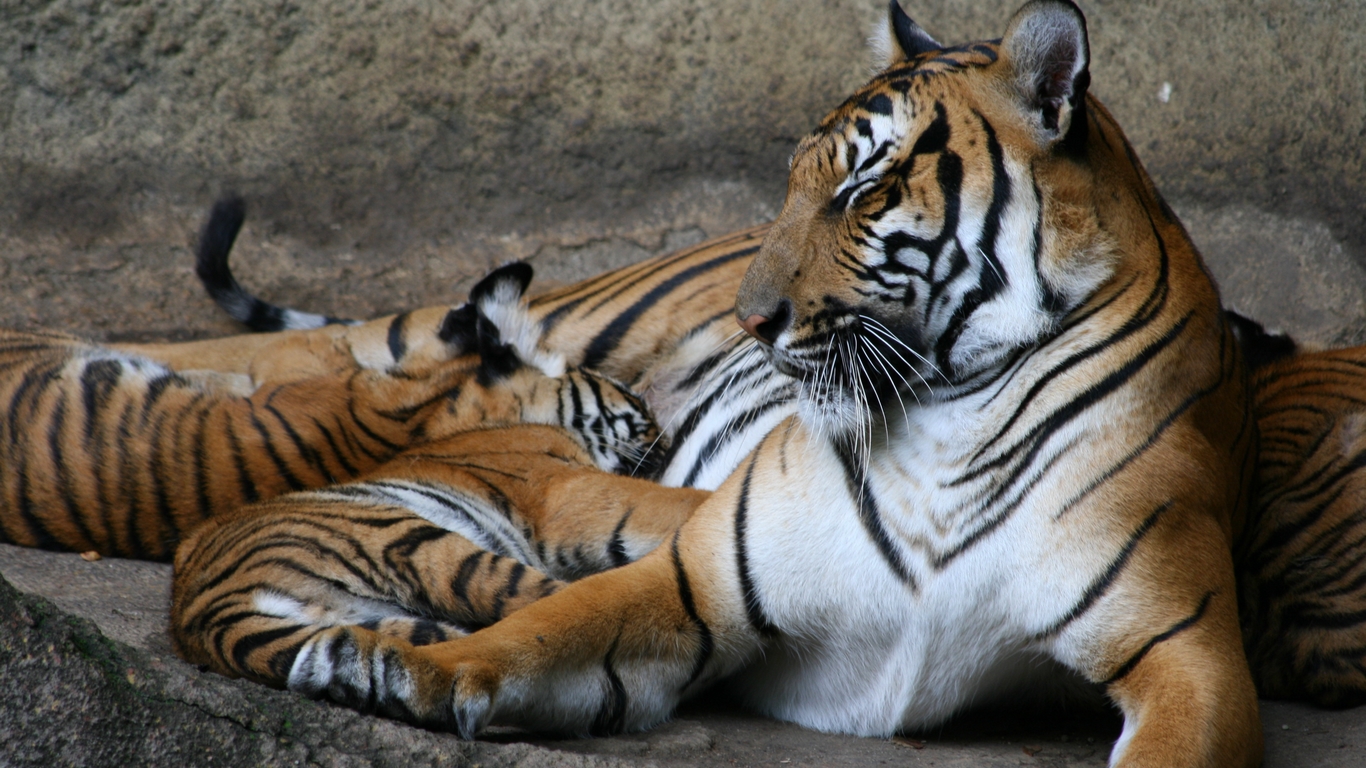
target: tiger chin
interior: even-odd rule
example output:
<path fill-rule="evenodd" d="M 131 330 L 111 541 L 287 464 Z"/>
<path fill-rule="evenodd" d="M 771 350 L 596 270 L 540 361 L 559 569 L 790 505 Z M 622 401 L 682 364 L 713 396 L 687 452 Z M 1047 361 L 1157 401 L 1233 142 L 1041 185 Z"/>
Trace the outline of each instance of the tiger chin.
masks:
<path fill-rule="evenodd" d="M 818 729 L 874 736 L 934 727 L 970 704 L 1010 693 L 1015 684 L 1061 667 L 1103 691 L 1125 716 L 1112 766 L 1257 765 L 1262 754 L 1257 699 L 1239 635 L 1231 546 L 1244 522 L 1254 438 L 1246 369 L 1198 254 L 1106 109 L 1089 93 L 1089 50 L 1084 18 L 1071 2 L 1035 0 L 1016 12 L 1000 40 L 941 47 L 892 3 L 883 69 L 820 123 L 795 151 L 785 206 L 741 283 L 734 313 L 778 369 L 796 377 L 803 405 L 769 434 L 661 546 L 633 563 L 568 584 L 472 635 L 412 648 L 404 686 L 429 722 L 469 738 L 491 723 L 585 733 L 639 729 L 666 719 L 680 700 L 723 678 L 752 709 Z"/>

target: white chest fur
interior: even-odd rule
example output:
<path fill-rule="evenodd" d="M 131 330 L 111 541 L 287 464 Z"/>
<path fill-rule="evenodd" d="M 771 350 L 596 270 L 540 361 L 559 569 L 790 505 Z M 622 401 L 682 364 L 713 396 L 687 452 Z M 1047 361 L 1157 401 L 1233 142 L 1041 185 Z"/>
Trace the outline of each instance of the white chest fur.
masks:
<path fill-rule="evenodd" d="M 818 729 L 880 735 L 937 724 L 969 703 L 983 700 L 1053 667 L 1039 658 L 1058 654 L 1051 628 L 1067 614 L 1123 545 L 1123 529 L 1067 506 L 1091 482 L 1092 473 L 1067 467 L 1091 445 L 1104 453 L 1104 413 L 1079 419 L 1021 460 L 992 463 L 992 451 L 981 452 L 983 437 L 996 434 L 1004 419 L 963 402 L 920 409 L 885 435 L 876 435 L 869 453 L 866 491 L 835 448 L 794 424 L 784 449 L 756 466 L 749 500 L 748 551 L 754 581 L 766 613 L 781 634 L 738 683 L 751 706 Z"/>

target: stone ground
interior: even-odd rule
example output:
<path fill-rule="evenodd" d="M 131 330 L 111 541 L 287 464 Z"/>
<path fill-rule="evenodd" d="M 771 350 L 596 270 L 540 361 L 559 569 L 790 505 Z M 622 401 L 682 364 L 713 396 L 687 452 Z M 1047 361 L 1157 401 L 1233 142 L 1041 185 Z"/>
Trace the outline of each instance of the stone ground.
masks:
<path fill-rule="evenodd" d="M 717 691 L 685 706 L 671 723 L 644 734 L 556 742 L 505 729 L 472 744 L 277 691 L 200 672 L 172 655 L 167 635 L 170 571 L 167 565 L 109 558 L 89 563 L 76 554 L 37 552 L 0 544 L 0 574 L 19 590 L 48 599 L 56 608 L 89 621 L 64 637 L 50 628 L 66 619 L 25 619 L 53 609 L 34 608 L 0 581 L 0 712 L 0 766 L 115 765 L 120 757 L 138 765 L 323 765 L 641 766 L 658 765 L 699 768 L 881 765 L 997 768 L 1007 766 L 1103 766 L 1119 729 L 1119 720 L 1106 710 L 1047 708 L 1032 712 L 1006 711 L 970 713 L 940 730 L 885 740 L 823 734 L 737 710 Z M 1335 713 L 1283 702 L 1262 702 L 1267 768 L 1346 768 L 1366 764 L 1366 707 Z M 111 731 L 123 733 L 122 753 L 70 749 L 70 739 L 98 743 Z M 35 740 L 33 724 L 60 722 L 59 739 Z M 95 703 L 109 722 L 91 722 L 80 704 Z M 103 675 L 115 691 L 94 689 L 89 678 Z M 98 669 L 81 675 L 71 669 L 83 662 Z M 116 711 L 130 697 L 135 714 Z"/>
<path fill-rule="evenodd" d="M 235 255 L 241 278 L 267 297 L 325 312 L 360 317 L 453 299 L 489 266 L 514 257 L 532 260 L 543 288 L 773 218 L 781 205 L 787 156 L 796 140 L 867 75 L 863 38 L 885 6 L 883 0 L 786 0 L 782 4 L 699 0 L 335 0 L 321 4 L 269 0 L 13 0 L 0 8 L 0 326 L 57 327 L 104 339 L 185 339 L 234 332 L 192 280 L 190 243 L 204 211 L 226 190 L 246 194 L 250 215 Z M 1102 765 L 1118 724 L 1104 712 L 981 713 L 942 730 L 892 742 L 822 735 L 732 710 L 720 693 L 686 708 L 673 723 L 645 735 L 569 742 L 530 742 L 511 732 L 471 744 L 196 671 L 172 657 L 165 634 L 167 567 L 1 547 L 0 594 L 0 766 L 367 765 L 597 766 L 618 765 Z M 1231 305 L 1316 344 L 1366 343 L 1366 14 L 1358 1 L 1240 0 L 1081 0 L 1091 31 L 1093 91 L 1107 103 L 1199 244 Z M 1327 712 L 1268 702 L 1264 706 L 1269 766 L 1366 766 L 1366 710 Z M 1019 0 L 905 0 L 908 12 L 945 43 L 999 36 Z"/>

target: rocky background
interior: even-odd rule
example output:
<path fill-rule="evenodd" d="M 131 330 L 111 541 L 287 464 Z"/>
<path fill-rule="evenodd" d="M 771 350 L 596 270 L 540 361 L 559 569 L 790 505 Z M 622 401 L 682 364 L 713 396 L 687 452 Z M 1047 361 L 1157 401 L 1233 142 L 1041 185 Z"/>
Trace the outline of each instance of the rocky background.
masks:
<path fill-rule="evenodd" d="M 186 339 L 237 331 L 201 294 L 191 271 L 193 235 L 210 204 L 225 191 L 247 196 L 250 216 L 234 258 L 243 281 L 268 298 L 330 313 L 362 317 L 457 298 L 474 277 L 507 258 L 530 258 L 544 284 L 568 280 L 772 218 L 781 206 L 787 157 L 796 140 L 869 73 L 864 39 L 886 8 L 880 0 L 328 0 L 0 0 L 0 326 L 65 328 L 103 339 Z M 1366 343 L 1366 3 L 1349 0 L 1082 0 L 1091 30 L 1093 89 L 1110 107 L 1207 256 L 1230 304 L 1318 344 Z M 466 744 L 196 673 L 168 656 L 162 634 L 166 569 L 4 549 L 0 570 L 26 591 L 47 594 L 104 630 L 0 584 L 0 765 L 374 764 L 608 764 L 615 760 L 725 764 L 753 762 L 1005 765 L 1102 763 L 1113 723 L 1099 725 L 1100 748 L 1056 728 L 1019 735 L 965 736 L 963 748 L 830 739 L 735 716 L 689 721 L 647 738 L 601 741 L 582 758 L 519 744 Z M 1272 706 L 1266 710 L 1270 765 L 1359 765 L 1366 762 L 1366 714 L 1325 715 Z M 1017 0 L 908 0 L 909 13 L 944 43 L 999 36 Z"/>
<path fill-rule="evenodd" d="M 288 0 L 0 0 L 0 275 L 5 283 L 0 325 L 64 327 L 107 338 L 200 336 L 234 331 L 199 295 L 187 246 L 207 206 L 225 190 L 244 193 L 252 207 L 236 260 L 250 285 L 277 299 L 355 317 L 451 299 L 477 274 L 504 259 L 532 258 L 545 279 L 564 280 L 771 218 L 781 205 L 787 157 L 795 141 L 869 72 L 864 39 L 886 10 L 881 0 L 794 0 L 742 3 L 717 0 L 332 0 L 321 4 Z M 1366 9 L 1362 2 L 1289 0 L 1089 0 L 1095 92 L 1108 104 L 1212 261 L 1232 303 L 1323 342 L 1366 340 L 1362 301 L 1366 230 Z M 1017 0 L 923 0 L 908 11 L 945 42 L 999 36 Z"/>

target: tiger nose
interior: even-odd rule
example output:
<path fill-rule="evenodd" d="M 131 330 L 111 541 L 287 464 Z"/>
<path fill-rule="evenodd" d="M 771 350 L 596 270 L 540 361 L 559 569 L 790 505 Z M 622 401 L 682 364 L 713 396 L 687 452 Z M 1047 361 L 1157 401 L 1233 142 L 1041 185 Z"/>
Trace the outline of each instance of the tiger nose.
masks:
<path fill-rule="evenodd" d="M 772 345 L 783 331 L 790 325 L 791 317 L 791 303 L 785 299 L 779 303 L 773 318 L 757 314 L 751 314 L 746 318 L 738 320 L 739 324 L 746 333 L 763 343 Z"/>

